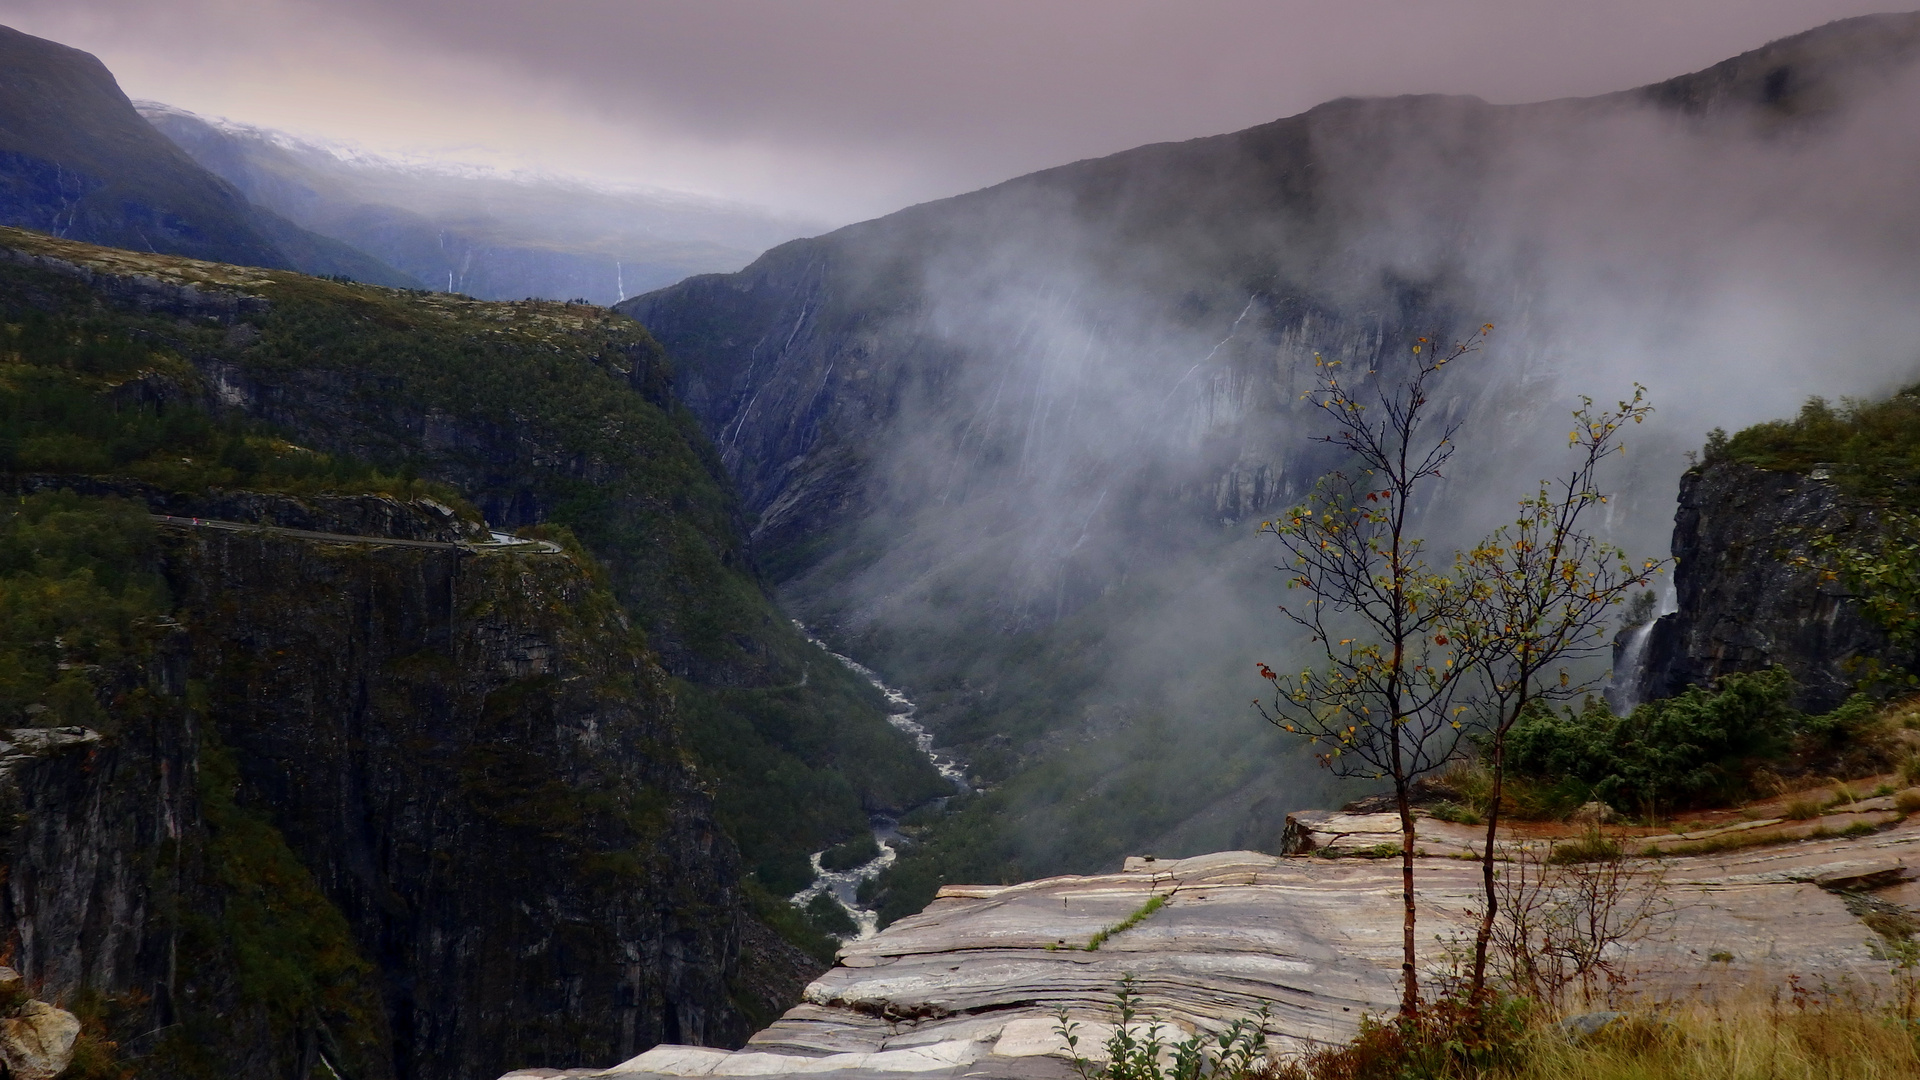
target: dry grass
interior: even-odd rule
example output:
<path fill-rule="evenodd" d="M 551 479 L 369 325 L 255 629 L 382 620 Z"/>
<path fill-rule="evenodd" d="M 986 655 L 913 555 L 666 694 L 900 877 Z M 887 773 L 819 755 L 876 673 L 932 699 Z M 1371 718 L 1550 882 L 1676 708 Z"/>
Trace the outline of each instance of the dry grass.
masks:
<path fill-rule="evenodd" d="M 1269 1066 L 1247 1080 L 1841 1080 L 1913 1080 L 1920 1075 L 1920 1029 L 1883 1009 L 1839 1001 L 1817 1002 L 1806 996 L 1797 1000 L 1627 1016 L 1584 1038 L 1571 1038 L 1561 1026 L 1544 1020 L 1533 1025 L 1505 1050 L 1478 1056 L 1471 1064 L 1432 1047 L 1403 1057 L 1367 1053 L 1320 1054 L 1316 1060 Z"/>
<path fill-rule="evenodd" d="M 1920 1048 L 1912 1027 L 1882 1012 L 1844 1006 L 1803 1009 L 1761 1006 L 1720 1011 L 1690 1011 L 1671 1018 L 1617 1023 L 1597 1035 L 1574 1044 L 1552 1029 L 1535 1032 L 1521 1068 L 1510 1075 L 1516 1080 L 1656 1080 L 1888 1080 L 1920 1078 Z"/>
<path fill-rule="evenodd" d="M 1783 817 L 1789 820 L 1810 820 L 1820 817 L 1826 808 L 1821 800 L 1808 798 L 1797 798 L 1788 802 L 1782 813 Z"/>

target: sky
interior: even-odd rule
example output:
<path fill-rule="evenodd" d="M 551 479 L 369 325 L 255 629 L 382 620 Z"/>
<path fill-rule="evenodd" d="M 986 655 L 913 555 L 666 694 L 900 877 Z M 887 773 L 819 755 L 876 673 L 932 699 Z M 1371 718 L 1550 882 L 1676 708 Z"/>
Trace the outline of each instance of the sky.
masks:
<path fill-rule="evenodd" d="M 0 23 L 95 53 L 131 96 L 376 151 L 567 175 L 742 201 L 838 224 L 1042 169 L 1147 143 L 1217 134 L 1289 115 L 1338 96 L 1446 92 L 1510 102 L 1602 93 L 1678 75 L 1836 18 L 1900 8 L 1896 0 L 1146 0 L 0 0 Z"/>

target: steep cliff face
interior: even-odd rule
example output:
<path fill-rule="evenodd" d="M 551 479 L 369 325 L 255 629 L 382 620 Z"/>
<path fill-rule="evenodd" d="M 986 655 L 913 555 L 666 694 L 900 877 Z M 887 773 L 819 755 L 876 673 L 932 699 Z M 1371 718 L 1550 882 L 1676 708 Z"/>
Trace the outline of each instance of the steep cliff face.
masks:
<path fill-rule="evenodd" d="M 191 530 L 166 555 L 212 718 L 238 761 L 243 803 L 265 808 L 386 976 L 384 990 L 402 1075 L 441 1078 L 485 1075 L 509 1044 L 554 1065 L 582 1061 L 585 1047 L 641 1047 L 666 1038 L 725 1043 L 747 1034 L 727 995 L 737 950 L 736 863 L 679 737 L 665 685 L 615 601 L 566 558 L 324 545 Z"/>
<path fill-rule="evenodd" d="M 531 1059 L 557 1067 L 635 1051 L 660 1040 L 735 1043 L 749 1031 L 734 998 L 739 987 L 737 860 L 683 746 L 665 681 L 613 598 L 566 555 L 473 554 L 462 548 L 319 543 L 278 533 L 241 533 L 166 527 L 155 555 L 178 605 L 154 651 L 110 698 L 111 731 L 27 729 L 13 733 L 7 791 L 20 815 L 8 845 L 6 912 L 17 966 L 58 998 L 104 997 L 124 1050 L 151 1076 L 309 1076 L 322 1058 L 344 1076 L 447 1078 L 486 1075 Z"/>
<path fill-rule="evenodd" d="M 1874 503 L 1848 494 L 1820 470 L 1809 472 L 1771 470 L 1724 458 L 1690 470 L 1682 477 L 1672 545 L 1677 609 L 1656 621 L 1647 636 L 1642 663 L 1632 676 L 1636 701 L 1671 696 L 1691 685 L 1708 685 L 1720 675 L 1778 665 L 1787 667 L 1800 685 L 1794 706 L 1814 713 L 1830 710 L 1845 700 L 1865 673 L 1860 662 L 1875 659 L 1910 667 L 1915 658 L 1896 655 L 1885 633 L 1850 596 L 1846 583 L 1798 560 L 1822 561 L 1812 542 L 1822 535 L 1865 542 L 1875 534 Z"/>
<path fill-rule="evenodd" d="M 414 475 L 449 484 L 497 527 L 512 529 L 548 521 L 568 526 L 607 569 L 614 594 L 675 683 L 692 743 L 719 783 L 720 814 L 760 882 L 781 896 L 805 886 L 809 855 L 865 828 L 871 812 L 898 812 L 949 790 L 909 741 L 886 724 L 878 695 L 806 640 L 767 598 L 756 579 L 730 485 L 695 421 L 672 397 L 672 374 L 657 343 L 632 322 L 591 306 L 550 303 L 492 304 L 444 294 L 407 293 L 143 256 L 11 234 L 0 296 L 27 312 L 73 320 L 86 313 L 139 347 L 97 390 L 101 399 L 138 414 L 196 409 L 250 423 L 274 434 L 239 448 L 143 459 L 118 470 L 160 488 L 238 485 L 235 470 L 257 459 L 297 474 L 306 458 L 357 461 L 397 484 Z M 113 463 L 74 460 L 59 474 L 97 476 Z M 310 477 L 302 490 L 326 489 Z"/>
<path fill-rule="evenodd" d="M 780 618 L 752 578 L 729 498 L 689 418 L 675 411 L 657 346 L 630 322 L 578 304 L 492 305 L 116 251 L 9 232 L 0 267 L 0 475 L 17 496 L 0 508 L 0 727 L 75 729 L 68 743 L 21 757 L 10 772 L 5 920 L 19 964 L 153 1076 L 463 1077 L 533 1060 L 561 1067 L 674 1039 L 730 1044 L 788 1005 L 819 966 L 759 921 L 799 918 L 776 900 L 794 863 L 944 785 L 850 675 Z M 540 545 L 489 544 L 479 507 L 499 525 L 546 534 Z"/>

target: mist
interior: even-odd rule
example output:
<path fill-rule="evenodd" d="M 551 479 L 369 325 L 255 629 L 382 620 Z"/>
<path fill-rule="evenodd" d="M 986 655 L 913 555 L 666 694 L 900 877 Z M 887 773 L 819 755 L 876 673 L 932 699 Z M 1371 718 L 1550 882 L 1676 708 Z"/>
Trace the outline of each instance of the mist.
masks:
<path fill-rule="evenodd" d="M 1415 335 L 1455 338 L 1494 323 L 1486 348 L 1448 371 L 1442 408 L 1464 426 L 1450 477 L 1419 510 L 1434 563 L 1510 518 L 1515 501 L 1562 466 L 1569 414 L 1583 394 L 1609 404 L 1644 384 L 1657 410 L 1609 475 L 1617 494 L 1601 527 L 1637 558 L 1666 554 L 1679 476 L 1706 433 L 1793 414 L 1807 397 L 1878 397 L 1920 379 L 1919 141 L 1913 19 L 1850 31 L 1894 41 L 1858 63 L 1803 56 L 1774 75 L 1756 58 L 1726 75 L 1736 85 L 1772 78 L 1765 95 L 1678 106 L 1654 92 L 1506 107 L 1458 97 L 1344 100 L 1251 133 L 1156 147 L 1039 175 L 837 233 L 821 242 L 838 284 L 764 342 L 768 361 L 809 354 L 804 415 L 826 441 L 858 439 L 867 466 L 855 513 L 829 556 L 785 580 L 781 594 L 803 617 L 916 691 L 936 732 L 965 751 L 1078 773 L 1074 798 L 1023 807 L 1029 869 L 1082 865 L 1096 847 L 1072 809 L 1118 784 L 1147 801 L 1178 787 L 1177 803 L 1147 816 L 1155 832 L 1111 841 L 1168 854 L 1224 846 L 1248 835 L 1247 806 L 1268 794 L 1295 808 L 1338 794 L 1296 751 L 1259 728 L 1255 660 L 1290 668 L 1305 660 L 1276 610 L 1286 591 L 1258 527 L 1341 459 L 1314 438 L 1327 430 L 1301 401 L 1316 353 L 1386 377 Z M 758 394 L 720 445 L 733 464 L 772 455 L 746 435 Z M 778 547 L 786 500 L 763 511 L 762 534 Z M 826 310 L 849 290 L 869 301 L 857 316 Z M 841 346 L 807 344 L 831 324 Z M 1245 166 L 1256 150 L 1287 165 Z M 829 387 L 845 406 L 820 416 Z"/>

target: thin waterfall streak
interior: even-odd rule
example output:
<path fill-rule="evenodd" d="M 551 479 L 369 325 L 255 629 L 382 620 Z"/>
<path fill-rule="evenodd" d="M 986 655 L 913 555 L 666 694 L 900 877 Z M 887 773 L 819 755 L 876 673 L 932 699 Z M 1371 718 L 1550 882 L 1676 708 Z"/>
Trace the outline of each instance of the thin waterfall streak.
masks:
<path fill-rule="evenodd" d="M 1162 400 L 1162 405 L 1171 400 L 1172 396 L 1192 375 L 1216 356 L 1220 350 L 1236 336 L 1240 325 L 1251 311 L 1257 299 L 1257 294 L 1252 294 L 1241 312 L 1230 327 L 1229 333 L 1215 345 L 1203 359 L 1195 363 L 1168 391 Z"/>

